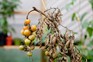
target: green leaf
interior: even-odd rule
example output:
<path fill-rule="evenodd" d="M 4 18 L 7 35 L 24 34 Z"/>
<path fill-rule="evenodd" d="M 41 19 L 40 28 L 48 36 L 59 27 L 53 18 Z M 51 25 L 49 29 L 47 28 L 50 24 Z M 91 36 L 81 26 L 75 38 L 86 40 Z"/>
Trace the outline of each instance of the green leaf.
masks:
<path fill-rule="evenodd" d="M 93 0 L 89 0 L 89 2 L 91 5 L 92 11 L 93 9 Z"/>
<path fill-rule="evenodd" d="M 90 41 L 87 46 L 90 47 L 92 47 L 93 45 L 93 41 Z"/>
<path fill-rule="evenodd" d="M 83 21 L 85 17 L 87 14 L 88 13 L 86 13 L 82 14 L 82 16 L 80 17 L 80 21 Z"/>
<path fill-rule="evenodd" d="M 69 3 L 72 5 L 74 5 L 74 2 Z"/>
<path fill-rule="evenodd" d="M 45 41 L 45 37 L 46 39 L 47 34 L 43 34 L 42 39 L 42 43 L 46 42 Z"/>
<path fill-rule="evenodd" d="M 93 50 L 88 50 L 87 60 L 88 59 L 92 59 L 93 61 Z"/>
<path fill-rule="evenodd" d="M 68 58 L 67 56 L 68 62 L 71 62 L 69 55 Z"/>
<path fill-rule="evenodd" d="M 83 56 L 88 56 L 88 50 L 85 50 L 84 49 L 80 50 L 81 52 L 81 54 L 85 55 Z"/>
<path fill-rule="evenodd" d="M 71 4 L 70 3 L 65 6 L 65 7 L 68 12 L 71 8 Z"/>
<path fill-rule="evenodd" d="M 74 5 L 74 4 L 76 0 L 71 0 L 73 1 L 69 4 L 73 5 Z"/>
<path fill-rule="evenodd" d="M 16 32 L 14 28 L 12 26 L 11 30 L 14 32 Z"/>
<path fill-rule="evenodd" d="M 89 24 L 93 27 L 93 20 L 90 20 Z"/>
<path fill-rule="evenodd" d="M 86 20 L 87 21 L 82 21 L 82 26 L 83 28 L 87 28 L 89 26 L 89 22 Z"/>
<path fill-rule="evenodd" d="M 76 18 L 76 13 L 73 13 L 72 16 L 72 20 L 73 22 Z"/>
<path fill-rule="evenodd" d="M 1 0 L 0 3 L 0 15 L 2 19 L 0 19 L 0 30 L 6 33 L 10 31 L 15 31 L 14 30 L 14 29 L 10 27 L 9 26 L 7 18 L 13 15 L 14 15 L 14 11 L 17 7 L 20 1 L 18 0 Z M 10 6 L 10 4 L 11 4 L 11 5 Z M 12 30 L 10 30 L 10 29 L 11 29 Z"/>
<path fill-rule="evenodd" d="M 4 23 L 4 21 L 1 17 L 0 22 L 0 28 Z"/>
<path fill-rule="evenodd" d="M 93 33 L 93 28 L 89 27 L 88 26 L 87 31 L 89 36 L 91 37 Z"/>
<path fill-rule="evenodd" d="M 89 55 L 93 56 L 93 50 L 89 50 Z"/>
<path fill-rule="evenodd" d="M 33 42 L 35 45 L 39 42 L 36 37 L 33 41 Z"/>
<path fill-rule="evenodd" d="M 43 34 L 42 38 L 42 42 L 45 42 L 45 40 L 47 36 L 51 31 L 51 29 L 50 29 L 45 33 Z"/>

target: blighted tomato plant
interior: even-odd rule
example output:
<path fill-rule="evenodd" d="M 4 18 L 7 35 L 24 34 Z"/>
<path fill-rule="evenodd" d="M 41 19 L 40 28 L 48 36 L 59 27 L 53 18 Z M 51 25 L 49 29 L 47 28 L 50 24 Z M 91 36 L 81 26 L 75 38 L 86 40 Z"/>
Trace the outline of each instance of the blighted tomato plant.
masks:
<path fill-rule="evenodd" d="M 53 61 L 60 62 L 68 62 L 68 58 L 70 58 L 70 61 L 73 62 L 82 62 L 82 57 L 80 53 L 76 47 L 74 45 L 74 39 L 75 39 L 73 31 L 68 29 L 69 28 L 65 27 L 62 25 L 61 24 L 62 21 L 61 18 L 62 15 L 60 9 L 56 8 L 52 8 L 48 9 L 43 12 L 34 7 L 33 8 L 32 10 L 28 12 L 26 19 L 24 23 L 24 26 L 22 30 L 21 29 L 21 34 L 25 36 L 24 45 L 21 45 L 19 46 L 20 50 L 26 51 L 28 56 L 32 56 L 32 50 L 34 50 L 35 46 L 34 42 L 38 42 L 37 43 L 41 49 L 45 51 L 45 55 L 49 58 L 49 62 L 55 62 Z M 30 21 L 28 17 L 31 12 L 35 11 L 42 15 L 43 17 L 43 19 L 39 19 L 39 21 L 37 25 L 32 25 L 30 24 L 31 20 Z M 62 34 L 59 29 L 58 27 L 61 26 L 65 28 L 66 30 L 65 34 Z M 44 42 L 44 45 L 42 45 L 42 42 Z"/>

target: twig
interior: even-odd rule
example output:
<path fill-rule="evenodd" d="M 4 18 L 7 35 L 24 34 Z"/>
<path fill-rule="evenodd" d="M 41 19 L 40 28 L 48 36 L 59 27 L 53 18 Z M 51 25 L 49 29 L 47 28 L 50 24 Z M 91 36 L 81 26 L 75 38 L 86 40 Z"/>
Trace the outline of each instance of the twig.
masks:
<path fill-rule="evenodd" d="M 34 7 L 33 6 L 33 10 L 29 11 L 26 17 L 27 20 L 29 15 L 29 14 L 34 11 L 35 11 L 43 15 L 50 20 L 51 20 L 49 17 L 39 10 Z"/>

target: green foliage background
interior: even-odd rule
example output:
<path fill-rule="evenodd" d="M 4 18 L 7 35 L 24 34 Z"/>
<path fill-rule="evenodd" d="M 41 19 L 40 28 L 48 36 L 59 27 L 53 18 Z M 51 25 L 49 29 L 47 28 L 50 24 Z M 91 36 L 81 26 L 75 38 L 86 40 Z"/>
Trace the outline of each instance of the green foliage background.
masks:
<path fill-rule="evenodd" d="M 81 31 L 82 38 L 81 38 L 77 40 L 76 40 L 75 44 L 79 50 L 82 55 L 82 62 L 93 62 L 93 19 L 90 20 L 86 19 L 85 19 L 88 14 L 87 12 L 83 13 L 80 17 L 77 12 L 74 12 L 71 17 L 73 23 L 73 21 L 76 21 L 80 23 L 82 25 L 78 26 L 82 28 L 82 30 L 85 30 L 85 32 L 83 36 Z M 93 11 L 93 0 L 88 0 L 91 6 L 92 11 Z M 72 2 L 66 5 L 72 6 L 71 5 L 73 6 L 76 0 L 72 0 Z M 71 7 L 67 7 L 68 9 Z M 73 3 L 73 4 L 72 5 L 72 3 Z M 86 45 L 86 43 L 87 43 L 87 44 Z M 92 12 L 92 13 L 93 13 L 93 12 Z"/>
<path fill-rule="evenodd" d="M 9 25 L 7 18 L 13 16 L 14 15 L 14 11 L 17 7 L 19 3 L 19 0 L 0 0 L 0 31 L 1 31 L 5 33 L 9 32 L 14 31 L 14 28 Z"/>

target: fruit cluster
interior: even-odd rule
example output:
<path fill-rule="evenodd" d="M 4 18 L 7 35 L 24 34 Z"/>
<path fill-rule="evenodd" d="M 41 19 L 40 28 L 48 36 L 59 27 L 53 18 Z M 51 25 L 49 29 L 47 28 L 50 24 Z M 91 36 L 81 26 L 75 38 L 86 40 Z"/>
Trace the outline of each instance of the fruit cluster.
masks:
<path fill-rule="evenodd" d="M 30 56 L 32 56 L 32 52 L 31 52 L 35 47 L 33 44 L 33 40 L 35 39 L 36 35 L 36 29 L 37 29 L 36 25 L 31 25 L 30 27 L 30 24 L 31 20 L 27 19 L 26 19 L 24 23 L 24 26 L 22 30 L 21 29 L 21 33 L 24 37 L 25 35 L 24 45 L 20 45 L 19 48 L 21 50 L 27 51 L 27 55 Z"/>

